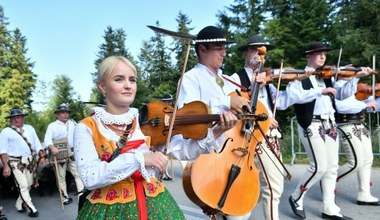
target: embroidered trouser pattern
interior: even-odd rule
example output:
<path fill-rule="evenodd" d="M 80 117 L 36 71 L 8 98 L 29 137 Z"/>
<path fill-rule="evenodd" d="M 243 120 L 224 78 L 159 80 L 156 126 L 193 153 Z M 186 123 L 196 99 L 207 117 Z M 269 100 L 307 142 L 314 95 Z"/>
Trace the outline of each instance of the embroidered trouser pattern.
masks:
<path fill-rule="evenodd" d="M 313 120 L 310 126 L 305 130 L 298 124 L 298 130 L 301 140 L 309 159 L 309 168 L 303 175 L 300 180 L 297 187 L 293 193 L 292 196 L 299 205 L 303 206 L 303 200 L 304 196 L 307 192 L 317 181 L 321 180 L 323 193 L 323 213 L 330 215 L 338 215 L 341 209 L 335 204 L 335 196 L 334 192 L 336 183 L 339 156 L 338 158 L 339 151 L 338 136 L 337 138 L 336 128 L 332 121 L 325 120 Z"/>
<path fill-rule="evenodd" d="M 10 166 L 15 179 L 16 185 L 19 189 L 19 196 L 17 200 L 15 205 L 18 210 L 22 209 L 22 204 L 24 201 L 33 212 L 37 211 L 37 210 L 33 204 L 32 201 L 31 197 L 29 192 L 33 183 L 33 172 L 31 172 L 27 168 L 30 163 L 28 162 L 31 161 L 32 157 L 22 157 L 21 160 L 17 161 L 13 160 L 9 161 Z"/>
<path fill-rule="evenodd" d="M 358 181 L 359 185 L 359 191 L 357 196 L 357 200 L 367 202 L 372 202 L 378 200 L 372 196 L 370 192 L 371 166 L 372 168 L 373 158 L 372 145 L 370 137 L 366 128 L 363 124 L 346 124 L 339 126 L 340 136 L 343 150 L 346 155 L 347 162 L 339 168 L 338 173 L 338 177 L 337 181 L 341 180 L 353 173 L 357 172 Z"/>

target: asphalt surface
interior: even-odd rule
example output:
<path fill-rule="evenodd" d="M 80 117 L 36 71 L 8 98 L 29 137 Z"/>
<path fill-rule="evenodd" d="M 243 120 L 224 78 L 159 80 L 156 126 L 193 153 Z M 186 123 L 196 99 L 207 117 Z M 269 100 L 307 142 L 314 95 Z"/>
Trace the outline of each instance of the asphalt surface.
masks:
<path fill-rule="evenodd" d="M 356 197 L 358 189 L 356 175 L 352 175 L 337 184 L 338 192 L 336 196 L 336 202 L 341 209 L 341 213 L 358 220 L 375 220 L 380 219 L 380 207 L 368 206 L 360 206 L 356 205 Z M 37 191 L 32 190 L 32 198 L 34 203 L 40 214 L 36 219 L 43 220 L 68 220 L 75 219 L 77 214 L 77 205 L 76 196 L 73 195 L 75 191 L 74 182 L 70 187 L 69 193 L 74 200 L 72 204 L 67 205 L 62 209 L 57 191 L 50 195 L 47 192 L 42 198 Z M 173 162 L 175 176 L 174 181 L 164 181 L 167 187 L 178 203 L 183 211 L 187 219 L 192 220 L 208 219 L 197 206 L 190 201 L 185 194 L 182 187 L 181 168 L 178 161 Z M 285 220 L 296 219 L 287 200 L 297 184 L 299 179 L 308 166 L 295 164 L 287 166 L 293 177 L 291 182 L 286 182 L 283 195 L 281 199 L 280 208 L 280 219 Z M 311 188 L 305 198 L 304 203 L 307 219 L 311 220 L 316 219 L 321 219 L 322 197 L 318 183 Z M 0 197 L 0 203 L 4 208 L 3 213 L 11 220 L 17 220 L 32 219 L 25 213 L 18 213 L 14 206 L 16 198 L 6 198 Z M 373 196 L 380 197 L 380 169 L 373 167 L 372 178 L 373 185 L 371 189 Z M 251 219 L 263 219 L 262 206 L 260 201 L 251 215 Z"/>

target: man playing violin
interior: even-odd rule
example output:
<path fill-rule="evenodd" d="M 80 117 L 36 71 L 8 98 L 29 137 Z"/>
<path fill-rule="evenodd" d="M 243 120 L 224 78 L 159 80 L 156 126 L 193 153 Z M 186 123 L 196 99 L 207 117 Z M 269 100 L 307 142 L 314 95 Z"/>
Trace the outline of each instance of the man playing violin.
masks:
<path fill-rule="evenodd" d="M 380 204 L 379 199 L 371 195 L 370 189 L 371 181 L 371 169 L 373 161 L 373 156 L 371 139 L 371 135 L 365 124 L 365 110 L 369 108 L 372 110 L 376 110 L 376 100 L 370 99 L 359 101 L 355 96 L 355 92 L 357 91 L 357 87 L 353 87 L 351 96 L 341 101 L 337 100 L 336 105 L 338 114 L 336 115 L 337 119 L 338 129 L 340 132 L 341 143 L 347 159 L 346 163 L 338 169 L 338 173 L 337 182 L 356 172 L 357 174 L 359 186 L 359 191 L 357 197 L 357 205 L 366 205 L 379 206 Z M 352 78 L 347 78 L 339 77 L 335 84 L 335 88 L 339 88 L 345 85 Z M 371 68 L 363 68 L 360 69 L 365 72 L 372 72 Z M 354 81 L 359 82 L 356 78 Z"/>
<path fill-rule="evenodd" d="M 288 106 L 295 104 L 295 111 L 298 123 L 298 128 L 299 136 L 305 149 L 309 159 L 309 168 L 304 174 L 300 180 L 295 190 L 289 198 L 289 202 L 294 213 L 298 217 L 304 219 L 306 216 L 303 206 L 303 201 L 306 193 L 317 181 L 321 180 L 321 185 L 323 193 L 323 204 L 322 219 L 352 219 L 340 213 L 340 208 L 336 205 L 334 192 L 337 178 L 339 146 L 334 114 L 335 108 L 334 96 L 339 99 L 343 99 L 350 96 L 347 92 L 348 88 L 355 85 L 354 80 L 348 81 L 344 87 L 337 89 L 333 88 L 331 79 L 324 79 L 312 74 L 309 78 L 301 81 L 294 81 L 289 83 L 286 88 Z M 326 54 L 331 49 L 321 42 L 311 42 L 305 52 L 307 63 L 306 70 L 314 71 L 324 66 L 326 59 Z M 356 76 L 364 76 L 366 73 L 361 73 Z"/>
<path fill-rule="evenodd" d="M 274 105 L 274 101 L 276 97 L 276 88 L 271 84 L 263 86 L 260 86 L 258 98 L 268 111 L 271 122 L 270 129 L 266 132 L 267 141 L 259 142 L 259 149 L 256 153 L 255 162 L 256 166 L 260 168 L 261 197 L 263 201 L 264 215 L 265 219 L 270 220 L 279 220 L 278 209 L 281 195 L 283 191 L 283 177 L 281 165 L 281 155 L 279 141 L 281 134 L 278 129 L 278 123 L 273 116 Z M 245 59 L 244 67 L 236 73 L 231 76 L 236 83 L 240 84 L 246 88 L 251 88 L 252 83 L 252 79 L 260 80 L 260 78 L 266 78 L 266 72 L 258 73 L 258 77 L 254 77 L 258 71 L 259 63 L 257 62 L 258 50 L 259 47 L 265 47 L 269 50 L 273 48 L 273 46 L 266 42 L 263 37 L 259 35 L 256 35 L 249 38 L 249 40 L 237 49 L 242 52 Z"/>
<path fill-rule="evenodd" d="M 202 140 L 184 139 L 181 134 L 175 135 L 171 138 L 168 154 L 180 160 L 192 160 L 197 158 L 200 154 L 214 151 L 218 152 L 225 141 L 224 132 L 234 127 L 237 122 L 237 117 L 235 114 L 243 113 L 243 106 L 247 106 L 250 111 L 248 99 L 238 96 L 227 96 L 234 91 L 235 87 L 232 83 L 226 80 L 229 76 L 223 74 L 221 69 L 226 53 L 225 45 L 233 42 L 227 41 L 221 29 L 213 26 L 207 26 L 198 33 L 195 45 L 195 49 L 199 63 L 193 68 L 184 74 L 182 82 L 179 86 L 178 104 L 178 108 L 182 108 L 184 104 L 196 101 L 202 101 L 210 107 L 211 113 L 216 114 L 220 114 L 220 122 L 215 126 L 208 129 L 208 135 Z M 250 212 L 245 216 L 223 216 L 220 212 L 212 217 L 223 219 L 232 219 L 241 220 L 250 218 Z"/>

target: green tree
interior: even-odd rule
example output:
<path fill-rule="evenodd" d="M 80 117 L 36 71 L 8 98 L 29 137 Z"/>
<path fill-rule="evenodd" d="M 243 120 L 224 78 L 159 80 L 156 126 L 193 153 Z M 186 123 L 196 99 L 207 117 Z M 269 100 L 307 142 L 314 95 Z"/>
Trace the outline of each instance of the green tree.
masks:
<path fill-rule="evenodd" d="M 48 111 L 52 118 L 56 118 L 54 112 L 57 108 L 57 107 L 63 103 L 69 104 L 71 112 L 70 116 L 74 121 L 79 121 L 88 115 L 89 111 L 86 108 L 84 104 L 80 101 L 80 97 L 74 90 L 72 86 L 72 80 L 68 76 L 64 75 L 60 75 L 53 81 L 52 85 L 53 95 L 51 99 L 51 104 Z"/>
<path fill-rule="evenodd" d="M 177 81 L 180 77 L 180 73 L 182 73 L 186 58 L 186 56 L 188 48 L 188 44 L 189 40 L 187 40 L 175 38 L 173 51 L 174 50 L 176 54 L 175 58 L 177 62 L 176 63 L 175 70 L 178 74 L 176 78 L 177 78 Z M 195 28 L 191 27 L 187 27 L 191 24 L 191 21 L 187 15 L 180 12 L 179 13 L 176 20 L 178 24 L 178 27 L 177 31 L 181 33 L 185 33 L 187 34 Z M 194 67 L 198 61 L 193 47 L 190 47 L 189 56 L 188 54 L 186 66 L 185 72 L 186 71 Z"/>
<path fill-rule="evenodd" d="M 31 70 L 33 65 L 25 55 L 27 51 L 26 46 L 26 39 L 18 29 L 12 31 L 8 31 L 7 26 L 8 24 L 7 19 L 4 15 L 3 9 L 0 5 L 0 79 L 0 99 L 1 103 L 0 116 L 0 122 L 2 127 L 6 125 L 7 121 L 5 118 L 9 113 L 12 108 L 17 108 L 31 110 L 31 94 L 35 86 L 35 76 Z"/>
<path fill-rule="evenodd" d="M 0 128 L 4 128 L 6 125 L 8 121 L 5 117 L 8 115 L 11 109 L 16 108 L 24 109 L 26 107 L 23 100 L 27 94 L 23 86 L 24 76 L 17 70 L 12 70 L 11 75 L 12 77 L 3 80 L 3 86 L 1 90 L 0 91 L 0 100 L 5 100 L 5 102 L 2 106 L 0 110 L 1 114 L 0 123 Z"/>
<path fill-rule="evenodd" d="M 126 32 L 122 29 L 114 29 L 109 25 L 105 31 L 104 40 L 106 41 L 100 45 L 97 54 L 97 58 L 94 63 L 97 70 L 100 64 L 106 57 L 113 56 L 123 56 L 130 60 L 135 66 L 136 63 L 126 47 L 125 43 L 126 39 Z M 104 104 L 104 98 L 97 88 L 96 82 L 92 90 L 91 97 L 91 101 L 97 103 Z M 97 79 L 97 72 L 93 72 L 92 75 L 95 83 Z"/>
<path fill-rule="evenodd" d="M 332 23 L 331 18 L 333 7 L 329 1 L 311 0 L 295 0 L 287 1 L 269 0 L 266 5 L 270 14 L 273 19 L 269 20 L 265 23 L 265 30 L 262 32 L 265 34 L 275 43 L 277 47 L 274 52 L 278 55 L 282 55 L 284 57 L 277 57 L 277 64 L 280 64 L 279 60 L 284 60 L 285 66 L 292 66 L 298 68 L 303 68 L 305 65 L 304 51 L 307 45 L 312 41 L 320 40 L 330 44 L 331 40 L 330 32 L 332 31 Z M 336 55 L 328 57 L 330 59 L 335 60 Z"/>
<path fill-rule="evenodd" d="M 264 9 L 262 1 L 258 0 L 234 0 L 234 3 L 228 6 L 226 6 L 226 10 L 222 11 L 219 11 L 217 15 L 219 22 L 218 26 L 220 26 L 224 31 L 225 29 L 228 40 L 233 40 L 236 44 L 229 46 L 229 52 L 225 60 L 224 71 L 227 74 L 232 74 L 241 69 L 244 63 L 244 59 L 241 54 L 237 49 L 240 45 L 244 44 L 250 36 L 262 33 L 261 32 L 261 26 L 265 18 L 264 13 L 265 9 Z"/>
<path fill-rule="evenodd" d="M 16 29 L 13 33 L 11 40 L 10 55 L 9 63 L 8 64 L 11 69 L 19 71 L 23 75 L 22 80 L 23 78 L 22 84 L 23 90 L 24 88 L 25 96 L 21 99 L 23 99 L 24 105 L 28 110 L 32 109 L 31 105 L 33 101 L 31 98 L 36 85 L 36 80 L 37 76 L 32 71 L 34 63 L 30 62 L 30 59 L 25 56 L 27 52 L 26 46 L 26 39 L 21 33 L 19 29 Z"/>
<path fill-rule="evenodd" d="M 143 75 L 147 81 L 147 87 L 148 91 L 150 91 L 149 95 L 144 98 L 148 100 L 155 96 L 162 96 L 164 93 L 175 94 L 178 77 L 178 73 L 172 64 L 171 59 L 170 53 L 168 53 L 168 46 L 165 45 L 164 37 L 161 33 L 157 33 L 147 41 L 143 41 L 143 49 L 142 47 L 138 56 L 140 62 L 139 66 Z M 157 27 L 159 24 L 157 21 Z"/>
<path fill-rule="evenodd" d="M 380 19 L 380 0 L 357 0 L 347 1 L 339 0 L 336 5 L 341 9 L 334 14 L 334 34 L 336 38 L 333 42 L 334 44 L 342 46 L 342 60 L 344 60 L 359 66 L 373 66 L 373 55 L 380 55 L 380 25 L 379 27 Z M 377 58 L 377 68 L 380 63 Z M 368 82 L 371 79 L 367 78 Z"/>

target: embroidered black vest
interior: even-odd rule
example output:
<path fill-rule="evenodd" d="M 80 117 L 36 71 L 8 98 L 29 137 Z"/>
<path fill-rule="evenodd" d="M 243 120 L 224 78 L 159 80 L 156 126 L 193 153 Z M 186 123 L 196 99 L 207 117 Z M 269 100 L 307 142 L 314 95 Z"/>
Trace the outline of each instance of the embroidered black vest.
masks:
<path fill-rule="evenodd" d="M 314 100 L 308 103 L 300 104 L 295 104 L 295 111 L 297 120 L 301 127 L 306 130 L 309 125 L 311 124 L 312 120 L 314 107 L 315 105 L 315 98 Z M 313 88 L 310 78 L 301 81 L 303 89 L 306 90 L 310 90 L 310 88 Z M 332 87 L 332 83 L 331 79 L 326 79 L 324 80 L 326 87 Z M 332 100 L 332 104 L 334 109 L 336 109 L 335 106 L 335 102 L 333 98 Z"/>

